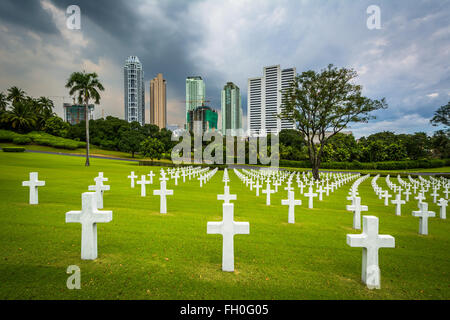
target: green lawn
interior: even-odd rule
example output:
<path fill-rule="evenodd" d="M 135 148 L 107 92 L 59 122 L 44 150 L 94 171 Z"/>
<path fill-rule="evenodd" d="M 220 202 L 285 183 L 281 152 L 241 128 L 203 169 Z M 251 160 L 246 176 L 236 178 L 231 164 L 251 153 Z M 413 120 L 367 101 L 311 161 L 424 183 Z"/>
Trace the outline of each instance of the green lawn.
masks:
<path fill-rule="evenodd" d="M 344 210 L 350 182 L 321 202 L 315 201 L 315 209 L 307 209 L 307 200 L 296 190 L 296 197 L 303 201 L 302 206 L 296 208 L 296 224 L 287 224 L 288 208 L 279 204 L 287 196 L 282 188 L 272 198 L 272 206 L 266 207 L 264 196 L 257 197 L 237 179 L 236 175 L 230 171 L 231 193 L 238 195 L 235 204 L 235 220 L 250 222 L 250 234 L 235 236 L 235 273 L 221 272 L 221 235 L 206 235 L 207 221 L 220 221 L 222 216 L 221 203 L 216 196 L 223 191 L 222 172 L 218 172 L 202 189 L 196 180 L 175 186 L 172 180 L 168 185 L 175 193 L 168 197 L 168 215 L 159 215 L 159 197 L 151 195 L 156 185 L 148 186 L 146 199 L 140 196 L 140 188 L 131 189 L 128 175 L 133 169 L 139 176 L 157 167 L 140 167 L 135 163 L 114 160 L 92 159 L 90 168 L 84 167 L 84 158 L 30 153 L 0 153 L 0 299 L 450 299 L 450 227 L 448 221 L 437 218 L 429 219 L 429 236 L 418 235 L 419 219 L 411 216 L 411 211 L 418 207 L 414 201 L 403 207 L 402 217 L 395 216 L 395 206 L 384 207 L 382 200 L 378 200 L 370 185 L 371 177 L 361 184 L 362 203 L 369 206 L 369 214 L 380 217 L 380 233 L 395 236 L 396 248 L 380 249 L 381 290 L 368 290 L 361 282 L 361 249 L 346 246 L 346 233 L 360 233 L 352 229 L 352 213 Z M 99 171 L 104 171 L 112 190 L 105 192 L 104 200 L 105 210 L 113 210 L 113 221 L 98 226 L 98 259 L 94 261 L 81 261 L 80 256 L 81 225 L 73 223 L 65 224 L 65 212 L 81 208 L 81 193 L 86 191 Z M 28 188 L 21 187 L 21 181 L 27 180 L 29 171 L 38 171 L 40 180 L 46 180 L 46 186 L 39 189 L 39 205 L 28 205 Z M 66 289 L 66 270 L 69 265 L 78 265 L 81 270 L 81 290 Z M 385 188 L 385 178 L 380 178 L 377 183 Z M 430 204 L 430 209 L 439 212 L 436 205 Z"/>

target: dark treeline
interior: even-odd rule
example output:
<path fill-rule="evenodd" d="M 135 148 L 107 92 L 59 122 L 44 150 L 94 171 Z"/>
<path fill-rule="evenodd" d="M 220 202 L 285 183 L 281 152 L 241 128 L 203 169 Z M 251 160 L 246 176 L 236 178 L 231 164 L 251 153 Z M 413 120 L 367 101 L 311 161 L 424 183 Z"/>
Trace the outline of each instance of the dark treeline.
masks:
<path fill-rule="evenodd" d="M 417 132 L 413 134 L 397 134 L 388 131 L 376 133 L 367 137 L 363 137 L 358 140 L 351 134 L 346 134 L 340 133 L 331 138 L 328 143 L 324 146 L 323 159 L 326 162 L 350 162 L 354 161 L 365 162 L 398 161 L 406 160 L 435 159 L 443 159 L 450 158 L 450 135 L 448 131 L 438 130 L 431 137 L 422 132 Z M 292 130 L 284 130 L 280 132 L 280 158 L 287 160 L 295 160 L 300 161 L 308 159 L 308 152 L 306 142 L 298 131 Z"/>

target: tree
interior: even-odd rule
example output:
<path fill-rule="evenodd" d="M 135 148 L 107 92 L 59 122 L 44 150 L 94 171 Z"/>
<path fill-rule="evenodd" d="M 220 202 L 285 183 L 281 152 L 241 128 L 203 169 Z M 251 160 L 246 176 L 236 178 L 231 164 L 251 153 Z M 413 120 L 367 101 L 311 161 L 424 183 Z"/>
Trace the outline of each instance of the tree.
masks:
<path fill-rule="evenodd" d="M 153 159 L 161 159 L 162 155 L 164 151 L 164 146 L 162 142 L 155 138 L 148 138 L 142 142 L 141 145 L 141 153 L 146 157 Z"/>
<path fill-rule="evenodd" d="M 8 99 L 13 104 L 17 103 L 24 99 L 25 99 L 26 93 L 21 89 L 15 86 L 13 86 L 7 90 L 8 92 L 7 100 Z"/>
<path fill-rule="evenodd" d="M 95 104 L 100 104 L 100 95 L 98 90 L 103 91 L 104 89 L 103 85 L 100 82 L 96 73 L 87 73 L 84 71 L 82 72 L 75 72 L 71 74 L 66 84 L 66 88 L 70 89 L 69 94 L 72 95 L 78 94 L 78 101 L 81 105 L 84 101 L 85 107 L 85 114 L 86 136 L 86 161 L 85 166 L 89 166 L 89 112 L 88 107 L 90 99 L 93 99 Z"/>
<path fill-rule="evenodd" d="M 49 134 L 61 137 L 67 137 L 68 131 L 70 127 L 69 123 L 65 122 L 61 118 L 57 116 L 53 116 L 45 120 L 45 122 L 43 128 L 44 131 Z"/>
<path fill-rule="evenodd" d="M 442 124 L 447 127 L 449 127 L 450 125 L 450 102 L 448 102 L 447 105 L 442 106 L 437 110 L 435 111 L 434 116 L 430 121 L 433 126 L 437 126 L 441 124 Z"/>
<path fill-rule="evenodd" d="M 284 107 L 280 117 L 293 121 L 300 132 L 306 137 L 310 161 L 314 178 L 319 179 L 319 170 L 324 147 L 330 138 L 344 129 L 351 123 L 364 122 L 376 118 L 369 113 L 376 110 L 388 108 L 384 98 L 380 100 L 372 100 L 362 95 L 362 86 L 353 83 L 357 76 L 356 70 L 343 68 L 339 69 L 330 65 L 319 73 L 311 70 L 296 76 L 292 84 L 283 94 L 283 101 Z"/>
<path fill-rule="evenodd" d="M 121 138 L 119 144 L 119 150 L 125 152 L 129 152 L 132 154 L 132 158 L 134 158 L 134 154 L 139 151 L 141 147 L 141 143 L 144 139 L 144 138 L 143 134 L 139 131 L 140 127 L 139 123 L 136 122 L 138 126 L 131 124 L 130 125 L 130 129 L 126 130 L 121 133 Z"/>
<path fill-rule="evenodd" d="M 33 109 L 32 101 L 28 100 L 22 100 L 13 104 L 11 110 L 6 111 L 2 118 L 2 122 L 6 123 L 8 127 L 9 127 L 20 132 L 26 132 L 30 131 L 35 127 L 37 119 L 36 120 L 36 115 Z"/>

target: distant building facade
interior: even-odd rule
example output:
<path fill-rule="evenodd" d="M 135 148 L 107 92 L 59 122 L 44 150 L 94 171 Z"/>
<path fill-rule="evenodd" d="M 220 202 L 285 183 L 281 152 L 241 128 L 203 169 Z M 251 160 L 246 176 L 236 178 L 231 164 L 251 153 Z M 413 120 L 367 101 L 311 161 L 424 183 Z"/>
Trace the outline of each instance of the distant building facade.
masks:
<path fill-rule="evenodd" d="M 189 110 L 187 116 L 187 129 L 190 131 L 194 131 L 194 121 L 202 121 L 202 128 L 203 132 L 212 131 L 217 130 L 218 114 L 215 110 L 208 106 L 199 106 L 193 110 Z"/>
<path fill-rule="evenodd" d="M 186 80 L 186 130 L 189 126 L 189 122 L 188 117 L 189 112 L 194 110 L 198 107 L 204 105 L 205 101 L 205 85 L 203 79 L 199 76 L 194 76 L 192 77 L 187 77 Z"/>
<path fill-rule="evenodd" d="M 155 78 L 150 81 L 150 123 L 156 125 L 160 128 L 166 128 L 167 124 L 167 109 L 166 86 L 166 80 L 163 79 L 163 76 L 160 72 Z"/>
<path fill-rule="evenodd" d="M 295 128 L 295 124 L 291 121 L 286 119 L 280 119 L 278 116 L 281 112 L 283 108 L 282 101 L 282 95 L 289 87 L 294 80 L 296 75 L 296 68 L 281 69 L 279 65 L 263 67 L 263 77 L 248 78 L 248 96 L 247 103 L 248 117 L 247 117 L 249 136 L 260 136 L 269 133 L 278 133 L 284 129 L 291 129 Z"/>
<path fill-rule="evenodd" d="M 238 133 L 242 128 L 242 112 L 241 97 L 240 88 L 232 82 L 228 82 L 224 87 L 221 94 L 221 107 L 222 129 L 222 134 L 226 135 L 229 132 L 234 136 L 238 135 Z"/>
<path fill-rule="evenodd" d="M 136 121 L 143 125 L 145 124 L 145 98 L 144 77 L 144 73 L 142 65 L 137 56 L 131 56 L 126 59 L 124 70 L 124 108 L 125 120 L 129 122 Z"/>
<path fill-rule="evenodd" d="M 81 121 L 85 121 L 86 117 L 86 110 L 85 105 L 73 104 L 68 103 L 64 103 L 63 105 L 64 113 L 64 117 L 65 121 L 72 125 L 74 125 L 80 123 Z M 89 113 L 89 120 L 92 120 L 93 118 L 94 105 L 89 103 L 88 107 Z"/>

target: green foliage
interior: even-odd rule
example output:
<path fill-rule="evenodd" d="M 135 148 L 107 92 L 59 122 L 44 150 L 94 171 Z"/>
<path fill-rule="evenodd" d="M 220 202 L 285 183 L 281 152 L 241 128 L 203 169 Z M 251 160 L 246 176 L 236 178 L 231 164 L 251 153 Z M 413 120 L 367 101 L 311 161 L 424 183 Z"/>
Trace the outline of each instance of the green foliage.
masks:
<path fill-rule="evenodd" d="M 30 144 L 32 141 L 29 137 L 23 136 L 19 136 L 21 137 L 16 137 L 11 141 L 15 144 L 22 145 Z"/>
<path fill-rule="evenodd" d="M 63 137 L 67 137 L 70 126 L 70 124 L 66 122 L 63 121 L 60 117 L 54 116 L 47 119 L 46 120 L 42 130 L 46 132 L 47 133 L 56 136 Z"/>
<path fill-rule="evenodd" d="M 153 159 L 161 159 L 162 155 L 164 151 L 164 146 L 162 142 L 155 138 L 148 138 L 142 142 L 140 150 L 143 156 Z"/>
<path fill-rule="evenodd" d="M 0 130 L 0 142 L 11 142 L 17 144 L 28 144 L 33 143 L 38 145 L 55 147 L 56 148 L 74 150 L 78 148 L 82 148 L 86 146 L 85 142 L 76 141 L 59 137 L 54 136 L 44 132 L 32 132 L 25 134 L 21 134 L 6 130 Z"/>
<path fill-rule="evenodd" d="M 443 125 L 449 128 L 450 124 L 450 103 L 449 101 L 446 105 L 442 106 L 437 110 L 435 111 L 434 116 L 430 121 L 431 122 L 433 126 Z"/>
<path fill-rule="evenodd" d="M 25 148 L 21 147 L 5 147 L 1 149 L 4 151 L 2 152 L 24 152 L 25 150 Z"/>
<path fill-rule="evenodd" d="M 140 132 L 138 127 L 135 126 L 135 128 L 130 128 L 130 130 L 124 131 L 121 134 L 121 138 L 119 144 L 119 150 L 124 152 L 128 152 L 131 153 L 133 158 L 134 158 L 134 154 L 139 151 L 141 147 L 141 143 L 144 138 L 144 135 Z"/>

